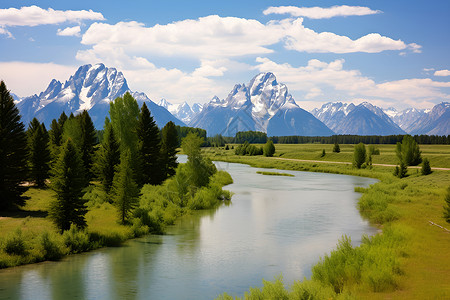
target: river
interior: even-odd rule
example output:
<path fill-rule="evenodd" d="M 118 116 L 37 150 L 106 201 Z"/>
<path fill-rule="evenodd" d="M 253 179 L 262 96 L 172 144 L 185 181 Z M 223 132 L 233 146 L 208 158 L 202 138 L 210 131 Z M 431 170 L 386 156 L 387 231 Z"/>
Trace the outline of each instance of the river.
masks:
<path fill-rule="evenodd" d="M 234 193 L 231 205 L 221 205 L 217 210 L 203 211 L 181 218 L 177 224 L 168 228 L 166 235 L 158 236 L 153 235 L 129 241 L 123 247 L 107 248 L 68 257 L 58 262 L 48 262 L 0 270 L 0 299 L 211 299 L 224 292 L 240 297 L 251 286 L 262 286 L 262 279 L 271 280 L 282 274 L 286 284 L 290 284 L 295 280 L 311 276 L 311 268 L 325 253 L 329 253 L 336 245 L 340 237 L 345 234 L 351 237 L 354 244 L 358 244 L 363 234 L 373 234 L 377 231 L 359 216 L 356 204 L 360 194 L 353 192 L 356 186 L 367 186 L 377 181 L 373 179 L 342 175 L 291 171 L 278 171 L 292 174 L 296 177 L 256 175 L 260 169 L 241 164 L 217 162 L 218 168 L 225 170 L 233 177 L 234 183 L 225 188 Z"/>

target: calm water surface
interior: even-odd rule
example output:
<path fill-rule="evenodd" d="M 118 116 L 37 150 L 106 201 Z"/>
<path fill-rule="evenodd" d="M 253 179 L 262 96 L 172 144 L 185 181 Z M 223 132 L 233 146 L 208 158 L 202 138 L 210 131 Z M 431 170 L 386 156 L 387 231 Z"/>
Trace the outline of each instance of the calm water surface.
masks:
<path fill-rule="evenodd" d="M 69 257 L 59 262 L 48 262 L 3 270 L 0 270 L 0 299 L 203 299 L 210 299 L 224 292 L 240 296 L 251 286 L 262 286 L 262 279 L 271 280 L 282 273 L 286 285 L 311 274 L 311 268 L 325 253 L 329 253 L 343 234 L 350 235 L 354 244 L 359 244 L 362 234 L 373 234 L 376 230 L 360 217 L 356 207 L 357 200 L 360 195 L 354 192 L 355 186 L 368 186 L 376 181 L 372 179 L 342 175 L 286 171 L 278 171 L 294 174 L 294 177 L 256 175 L 259 169 L 240 164 L 218 162 L 218 167 L 230 172 L 235 182 L 226 188 L 234 193 L 231 205 L 184 217 L 163 236 L 151 236 L 130 241 L 123 247 L 105 249 Z"/>

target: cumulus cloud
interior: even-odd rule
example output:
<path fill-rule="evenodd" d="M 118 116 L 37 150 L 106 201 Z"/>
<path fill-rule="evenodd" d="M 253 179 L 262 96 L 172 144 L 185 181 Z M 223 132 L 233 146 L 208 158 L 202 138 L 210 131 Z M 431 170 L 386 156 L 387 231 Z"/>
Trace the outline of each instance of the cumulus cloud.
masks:
<path fill-rule="evenodd" d="M 370 15 L 380 13 L 382 12 L 378 10 L 373 10 L 367 7 L 341 5 L 343 6 L 333 6 L 328 8 L 316 7 L 302 7 L 288 6 L 270 7 L 266 9 L 263 13 L 266 15 L 273 14 L 288 14 L 295 17 L 304 17 L 312 19 L 326 19 L 339 16 L 359 16 Z"/>
<path fill-rule="evenodd" d="M 83 20 L 105 20 L 102 14 L 91 10 L 81 10 L 77 11 L 69 10 L 63 11 L 50 8 L 46 10 L 34 5 L 27 7 L 21 7 L 20 9 L 14 8 L 0 9 L 0 26 L 33 26 L 53 24 L 58 24 L 66 22 L 79 22 Z"/>
<path fill-rule="evenodd" d="M 11 62 L 0 62 L 0 79 L 5 81 L 8 88 L 14 93 L 23 97 L 29 96 L 39 92 L 44 91 L 52 79 L 63 81 L 67 80 L 78 68 L 74 66 L 69 66 L 52 63 L 35 63 L 15 61 Z"/>
<path fill-rule="evenodd" d="M 57 35 L 62 36 L 80 36 L 81 28 L 80 26 L 76 26 L 72 27 L 68 27 L 64 29 L 58 29 L 57 31 Z"/>
<path fill-rule="evenodd" d="M 439 70 L 435 71 L 434 76 L 450 76 L 450 70 L 443 69 L 445 70 Z"/>
<path fill-rule="evenodd" d="M 387 106 L 394 102 L 400 102 L 404 106 L 425 107 L 429 107 L 432 102 L 442 101 L 442 99 L 450 99 L 450 95 L 444 91 L 450 87 L 450 82 L 440 82 L 434 81 L 428 78 L 420 79 L 407 79 L 378 83 L 371 79 L 363 75 L 357 70 L 348 70 L 344 69 L 344 65 L 345 61 L 342 59 L 333 61 L 328 63 L 315 59 L 310 60 L 306 66 L 295 67 L 289 64 L 279 64 L 267 58 L 260 57 L 256 60 L 258 64 L 255 68 L 262 72 L 272 72 L 276 75 L 280 82 L 286 83 L 294 95 L 298 95 L 297 101 L 304 99 L 310 100 L 320 95 L 322 99 L 328 95 L 327 92 L 331 95 L 338 95 L 350 101 L 362 98 L 375 100 L 379 103 L 384 102 Z"/>
<path fill-rule="evenodd" d="M 8 38 L 14 39 L 13 35 L 9 31 L 2 27 L 0 27 L 0 35 L 6 35 L 7 39 Z"/>

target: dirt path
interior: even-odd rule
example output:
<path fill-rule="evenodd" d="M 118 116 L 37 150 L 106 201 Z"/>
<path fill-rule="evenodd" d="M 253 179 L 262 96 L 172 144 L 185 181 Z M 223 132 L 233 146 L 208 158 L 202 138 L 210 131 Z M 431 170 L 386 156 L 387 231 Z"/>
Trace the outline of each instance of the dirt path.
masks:
<path fill-rule="evenodd" d="M 353 164 L 350 162 L 346 162 L 328 161 L 308 160 L 296 159 L 286 158 L 276 157 L 272 157 L 272 159 L 284 160 L 289 161 L 305 162 L 316 163 L 336 164 L 342 164 L 349 165 Z M 395 166 L 397 165 L 385 164 L 375 164 L 374 162 L 373 166 L 396 167 Z M 445 168 L 433 167 L 430 169 L 435 170 L 439 170 L 450 171 L 450 168 Z M 408 168 L 418 169 L 422 167 L 419 166 L 409 166 Z"/>

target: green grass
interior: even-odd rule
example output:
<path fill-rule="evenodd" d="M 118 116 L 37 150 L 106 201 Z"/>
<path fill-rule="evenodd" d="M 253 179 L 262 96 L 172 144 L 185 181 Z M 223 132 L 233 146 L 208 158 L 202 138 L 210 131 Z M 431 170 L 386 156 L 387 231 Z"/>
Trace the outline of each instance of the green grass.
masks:
<path fill-rule="evenodd" d="M 431 221 L 449 228 L 443 217 L 444 196 L 450 181 L 450 171 L 435 170 L 429 175 L 423 176 L 418 169 L 409 168 L 406 178 L 400 179 L 392 175 L 393 167 L 374 166 L 370 169 L 354 169 L 351 165 L 277 160 L 276 158 L 235 156 L 232 152 L 219 149 L 206 149 L 211 159 L 248 164 L 255 167 L 343 174 L 376 178 L 381 181 L 366 188 L 356 188 L 362 195 L 358 203 L 361 214 L 375 226 L 380 228 L 383 232 L 372 237 L 364 237 L 361 245 L 353 248 L 344 236 L 336 249 L 324 257 L 314 266 L 312 279 L 299 281 L 287 289 L 279 284 L 280 278 L 273 281 L 263 281 L 263 288 L 250 288 L 244 299 L 259 299 L 270 298 L 277 294 L 282 299 L 336 299 L 352 297 L 359 299 L 450 299 L 450 286 L 446 278 L 450 278 L 450 235 L 444 230 L 429 224 Z M 353 153 L 353 145 L 340 145 L 342 153 L 332 153 L 330 148 L 325 157 L 319 158 L 325 145 L 317 144 L 277 145 L 275 156 L 307 160 L 351 162 Z M 450 167 L 450 145 L 421 145 L 422 155 L 430 159 L 431 167 Z M 373 163 L 396 164 L 395 145 L 375 145 L 380 151 L 380 155 L 373 156 Z M 315 287 L 308 293 L 294 296 L 295 288 L 302 285 Z M 320 291 L 328 291 L 325 295 L 312 297 Z M 221 299 L 232 299 L 230 295 L 224 294 Z"/>
<path fill-rule="evenodd" d="M 276 176 L 281 176 L 294 177 L 296 176 L 288 173 L 274 172 L 262 171 L 258 171 L 255 173 L 263 175 Z"/>

